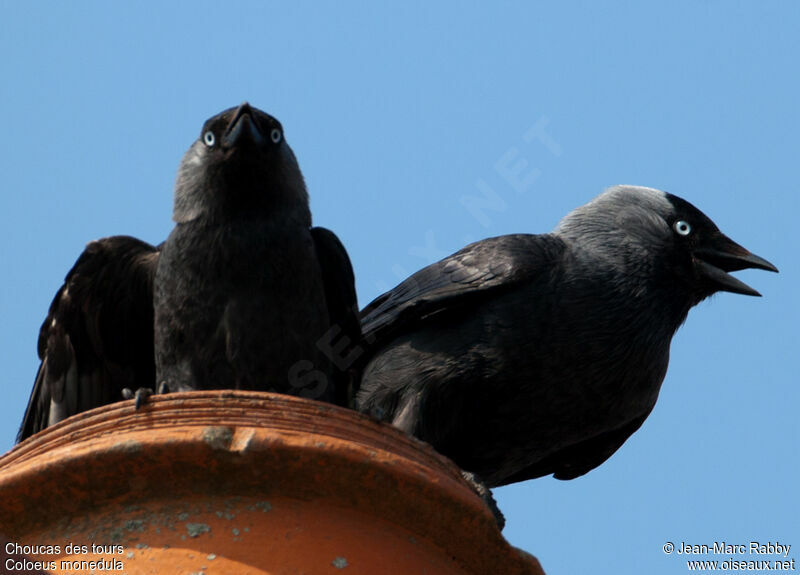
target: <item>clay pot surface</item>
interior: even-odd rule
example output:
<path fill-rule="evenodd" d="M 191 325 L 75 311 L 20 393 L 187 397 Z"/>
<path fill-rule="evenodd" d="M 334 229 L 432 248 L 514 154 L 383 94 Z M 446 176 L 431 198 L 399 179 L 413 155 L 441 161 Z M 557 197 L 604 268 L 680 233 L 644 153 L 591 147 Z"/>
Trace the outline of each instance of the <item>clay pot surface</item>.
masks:
<path fill-rule="evenodd" d="M 543 573 L 536 559 L 506 543 L 489 511 L 461 477 L 458 468 L 427 445 L 386 424 L 379 423 L 353 411 L 305 399 L 261 392 L 203 391 L 152 397 L 138 412 L 128 400 L 76 415 L 31 437 L 0 458 L 0 543 L 4 539 L 1 568 L 15 572 L 88 572 L 204 574 L 326 574 L 531 575 Z"/>

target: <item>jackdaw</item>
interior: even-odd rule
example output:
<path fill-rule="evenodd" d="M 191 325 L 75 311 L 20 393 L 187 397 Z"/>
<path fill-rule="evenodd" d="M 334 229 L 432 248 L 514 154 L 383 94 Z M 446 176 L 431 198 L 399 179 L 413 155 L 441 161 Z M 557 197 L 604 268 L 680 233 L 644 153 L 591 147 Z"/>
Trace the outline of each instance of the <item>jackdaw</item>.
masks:
<path fill-rule="evenodd" d="M 378 416 L 430 444 L 491 488 L 551 474 L 560 480 L 582 476 L 608 459 L 642 424 L 654 406 L 667 369 L 671 339 L 693 306 L 719 290 L 748 295 L 761 294 L 726 272 L 750 268 L 777 271 L 776 267 L 727 238 L 708 217 L 682 198 L 655 189 L 624 186 L 611 188 L 564 218 L 552 233 L 540 235 L 507 235 L 479 241 L 423 269 L 369 304 L 362 312 L 362 330 L 369 349 L 356 402 L 359 410 Z"/>
<path fill-rule="evenodd" d="M 347 253 L 337 237 L 327 229 L 312 226 L 306 188 L 294 154 L 286 142 L 280 122 L 245 103 L 209 119 L 181 162 L 176 184 L 173 218 L 177 222 L 167 241 L 157 247 L 120 235 L 91 242 L 66 277 L 40 330 L 38 350 L 42 360 L 18 437 L 19 441 L 71 415 L 136 394 L 138 406 L 152 388 L 168 391 L 227 388 L 277 391 L 346 405 L 352 377 L 340 359 L 360 337 L 353 272 Z"/>

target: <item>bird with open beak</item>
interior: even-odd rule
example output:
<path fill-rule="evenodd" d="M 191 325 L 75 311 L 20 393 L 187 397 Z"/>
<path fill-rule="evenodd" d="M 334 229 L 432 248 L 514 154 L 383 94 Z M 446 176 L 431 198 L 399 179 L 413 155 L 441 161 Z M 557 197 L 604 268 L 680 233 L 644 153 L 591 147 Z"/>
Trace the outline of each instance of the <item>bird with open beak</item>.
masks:
<path fill-rule="evenodd" d="M 761 294 L 729 273 L 749 267 L 776 272 L 777 267 L 731 240 L 701 211 L 675 195 L 644 187 L 622 186 L 612 188 L 564 217 L 552 233 L 539 235 L 507 235 L 480 241 L 415 273 L 361 311 L 366 354 L 357 408 L 387 421 L 428 442 L 488 486 L 499 486 L 551 474 L 560 480 L 582 476 L 608 459 L 642 424 L 654 406 L 667 370 L 671 339 L 694 305 L 720 291 L 756 296 Z"/>

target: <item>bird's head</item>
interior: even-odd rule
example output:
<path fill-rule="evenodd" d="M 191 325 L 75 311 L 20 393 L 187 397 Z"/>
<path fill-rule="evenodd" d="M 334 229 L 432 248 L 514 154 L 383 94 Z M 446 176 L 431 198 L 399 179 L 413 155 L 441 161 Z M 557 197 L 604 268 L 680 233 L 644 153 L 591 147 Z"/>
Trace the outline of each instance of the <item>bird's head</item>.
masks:
<path fill-rule="evenodd" d="M 282 126 L 276 119 L 246 103 L 226 110 L 206 121 L 197 140 L 189 147 L 180 164 L 175 189 L 173 220 L 180 223 L 193 220 L 203 216 L 230 216 L 236 214 L 268 214 L 296 218 L 307 225 L 311 223 L 306 187 L 295 156 L 285 139 Z"/>
<path fill-rule="evenodd" d="M 616 267 L 633 280 L 658 282 L 659 286 L 680 292 L 690 306 L 719 291 L 726 291 L 745 295 L 760 296 L 758 291 L 728 273 L 748 268 L 754 268 L 776 272 L 777 268 L 765 259 L 755 255 L 723 234 L 709 218 L 690 203 L 674 195 L 650 188 L 630 186 L 617 186 L 607 190 L 589 203 L 571 212 L 560 222 L 556 232 L 607 264 Z"/>

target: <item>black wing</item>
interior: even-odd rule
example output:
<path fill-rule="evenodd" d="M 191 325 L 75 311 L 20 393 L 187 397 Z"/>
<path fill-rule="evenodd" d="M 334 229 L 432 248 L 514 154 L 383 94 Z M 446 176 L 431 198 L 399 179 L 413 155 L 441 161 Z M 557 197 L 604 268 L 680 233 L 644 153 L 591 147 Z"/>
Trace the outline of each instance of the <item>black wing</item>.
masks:
<path fill-rule="evenodd" d="M 310 229 L 322 271 L 327 305 L 334 339 L 339 342 L 340 348 L 334 343 L 337 350 L 333 358 L 337 396 L 335 400 L 338 405 L 349 405 L 355 391 L 355 379 L 352 368 L 355 362 L 356 349 L 361 337 L 361 325 L 359 319 L 354 275 L 351 263 L 344 247 L 335 234 L 326 228 L 316 227 Z"/>
<path fill-rule="evenodd" d="M 604 433 L 574 445 L 562 449 L 518 472 L 504 478 L 494 486 L 506 485 L 553 474 L 554 478 L 561 480 L 570 480 L 581 476 L 596 468 L 608 459 L 619 449 L 632 434 L 640 428 L 650 412 L 630 421 L 621 427 Z"/>
<path fill-rule="evenodd" d="M 115 236 L 90 242 L 65 278 L 65 283 L 56 294 L 39 334 L 38 351 L 41 362 L 17 439 L 21 441 L 44 428 L 77 413 L 122 399 L 121 392 L 123 388 L 153 387 L 155 378 L 153 342 L 153 279 L 159 255 L 159 249 L 132 237 Z"/>
<path fill-rule="evenodd" d="M 457 252 L 417 272 L 390 291 L 380 296 L 364 308 L 361 313 L 363 337 L 368 348 L 377 349 L 397 335 L 436 315 L 462 309 L 476 301 L 531 280 L 552 266 L 564 253 L 564 243 L 552 235 L 515 234 L 486 239 L 469 245 Z"/>

